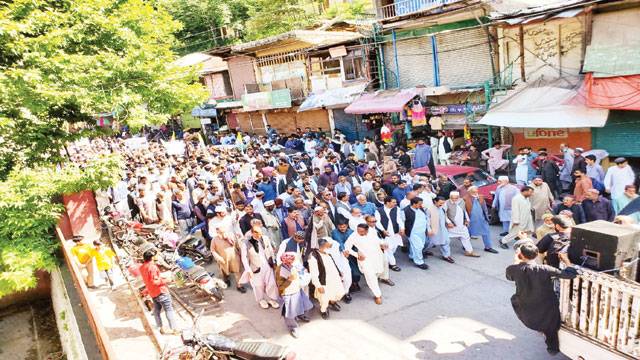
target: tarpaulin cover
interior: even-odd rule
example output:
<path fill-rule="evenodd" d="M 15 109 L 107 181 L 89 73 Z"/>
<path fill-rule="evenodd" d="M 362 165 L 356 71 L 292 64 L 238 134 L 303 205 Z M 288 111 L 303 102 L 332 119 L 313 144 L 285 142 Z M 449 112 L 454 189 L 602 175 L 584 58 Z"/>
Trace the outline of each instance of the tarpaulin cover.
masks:
<path fill-rule="evenodd" d="M 372 93 L 367 93 L 363 94 L 351 103 L 345 110 L 346 113 L 353 114 L 387 113 L 401 112 L 406 104 L 417 95 L 422 92 L 415 88 L 410 88 L 408 89 L 385 90 Z"/>
<path fill-rule="evenodd" d="M 585 98 L 577 91 L 582 82 L 577 78 L 563 78 L 548 82 L 538 81 L 531 84 L 522 90 L 491 108 L 487 113 L 478 123 L 482 125 L 502 126 L 516 128 L 564 128 L 601 127 L 605 125 L 609 110 L 590 108 L 585 105 Z"/>
<path fill-rule="evenodd" d="M 586 98 L 586 105 L 593 108 L 600 108 L 622 110 L 640 110 L 640 75 L 623 76 L 602 78 L 595 78 L 592 73 L 588 73 L 585 77 L 583 87 L 581 91 Z"/>
<path fill-rule="evenodd" d="M 364 91 L 366 84 L 358 85 L 321 91 L 310 94 L 300 106 L 298 112 L 324 108 L 344 107 L 350 104 L 356 96 L 360 94 Z"/>
<path fill-rule="evenodd" d="M 214 108 L 205 108 L 198 106 L 197 106 L 192 109 L 191 114 L 192 116 L 197 117 L 216 117 L 217 113 L 216 109 Z"/>

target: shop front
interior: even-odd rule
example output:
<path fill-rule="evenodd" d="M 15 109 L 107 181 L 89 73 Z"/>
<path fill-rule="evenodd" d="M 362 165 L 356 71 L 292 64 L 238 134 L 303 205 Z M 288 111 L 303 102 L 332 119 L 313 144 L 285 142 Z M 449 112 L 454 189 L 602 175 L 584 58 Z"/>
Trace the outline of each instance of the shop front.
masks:
<path fill-rule="evenodd" d="M 365 93 L 361 95 L 350 104 L 344 111 L 347 114 L 355 115 L 360 124 L 355 127 L 357 138 L 369 137 L 379 139 L 381 128 L 386 124 L 391 124 L 392 135 L 396 142 L 402 142 L 407 138 L 405 135 L 410 134 L 407 130 L 411 125 L 409 124 L 406 110 L 407 104 L 415 102 L 422 108 L 420 97 L 422 93 L 422 89 L 418 88 L 411 88 L 407 89 L 381 90 L 374 93 Z M 411 116 L 421 124 L 426 122 L 423 109 L 421 114 L 416 113 Z"/>
<path fill-rule="evenodd" d="M 593 130 L 593 147 L 606 150 L 612 156 L 619 156 L 640 158 L 640 111 L 611 110 L 607 123 L 604 127 Z"/>

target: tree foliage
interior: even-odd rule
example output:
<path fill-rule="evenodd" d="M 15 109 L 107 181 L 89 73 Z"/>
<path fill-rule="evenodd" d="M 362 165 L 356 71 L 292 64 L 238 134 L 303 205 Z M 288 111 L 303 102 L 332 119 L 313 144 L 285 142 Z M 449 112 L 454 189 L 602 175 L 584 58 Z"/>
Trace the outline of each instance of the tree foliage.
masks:
<path fill-rule="evenodd" d="M 365 17 L 369 15 L 373 12 L 372 6 L 372 2 L 369 0 L 354 0 L 350 2 L 342 2 L 336 3 L 327 9 L 322 17 L 329 19 L 351 20 L 360 18 Z"/>
<path fill-rule="evenodd" d="M 15 169 L 10 173 L 6 181 L 0 182 L 0 297 L 36 286 L 35 270 L 48 270 L 55 265 L 55 253 L 58 243 L 52 232 L 63 210 L 63 205 L 55 201 L 59 195 L 73 193 L 84 190 L 106 189 L 111 186 L 119 179 L 121 162 L 117 156 L 97 159 L 84 168 L 70 164 L 62 169 L 51 166 L 42 166 L 35 169 L 31 168 Z"/>
<path fill-rule="evenodd" d="M 198 81 L 196 71 L 177 67 L 171 64 L 177 58 L 172 49 L 179 43 L 173 34 L 182 28 L 163 7 L 154 7 L 150 2 L 142 0 L 16 0 L 0 3 L 0 98 L 0 178 L 4 177 L 14 166 L 60 161 L 60 151 L 66 141 L 87 134 L 77 129 L 90 128 L 99 113 L 112 113 L 117 121 L 128 124 L 133 128 L 164 123 L 170 116 L 187 110 L 207 98 L 206 91 Z"/>
<path fill-rule="evenodd" d="M 254 40 L 283 33 L 292 30 L 305 28 L 315 23 L 320 19 L 321 7 L 319 3 L 307 0 L 255 0 L 255 4 L 250 11 L 250 18 L 246 24 L 246 29 L 245 40 Z"/>
<path fill-rule="evenodd" d="M 255 0 L 159 0 L 159 2 L 176 20 L 181 22 L 183 26 L 176 36 L 181 43 L 176 49 L 177 53 L 184 54 L 206 50 L 239 40 L 245 30 L 244 24 L 249 18 L 249 11 Z"/>

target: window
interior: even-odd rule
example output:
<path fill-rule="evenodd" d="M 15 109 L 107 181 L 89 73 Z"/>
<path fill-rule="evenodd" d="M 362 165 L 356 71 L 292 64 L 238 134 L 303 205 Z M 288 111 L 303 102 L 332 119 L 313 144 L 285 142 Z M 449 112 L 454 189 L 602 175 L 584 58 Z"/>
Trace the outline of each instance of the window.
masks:
<path fill-rule="evenodd" d="M 359 80 L 365 78 L 362 64 L 362 57 L 350 55 L 345 57 L 342 61 L 344 65 L 344 78 L 346 81 L 353 80 Z"/>
<path fill-rule="evenodd" d="M 310 60 L 311 68 L 311 72 L 312 76 L 335 75 L 339 75 L 341 70 L 340 65 L 340 58 L 332 58 L 328 57 L 324 58 L 318 57 L 311 57 Z"/>

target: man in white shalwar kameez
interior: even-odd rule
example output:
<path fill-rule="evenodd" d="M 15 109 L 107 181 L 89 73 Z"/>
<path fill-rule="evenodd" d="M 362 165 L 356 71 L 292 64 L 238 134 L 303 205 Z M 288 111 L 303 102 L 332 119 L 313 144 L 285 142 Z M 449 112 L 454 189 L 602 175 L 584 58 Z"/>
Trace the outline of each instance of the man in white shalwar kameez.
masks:
<path fill-rule="evenodd" d="M 351 269 L 348 258 L 340 251 L 340 244 L 335 240 L 327 236 L 326 240 L 332 245 L 326 252 L 331 255 L 342 275 L 342 279 L 343 287 L 345 291 L 345 295 L 349 294 L 349 290 L 352 284 L 352 274 Z M 350 302 L 350 297 L 349 299 L 345 298 L 345 302 Z"/>
<path fill-rule="evenodd" d="M 627 160 L 623 157 L 619 157 L 614 160 L 616 165 L 609 168 L 606 173 L 604 180 L 604 184 L 607 192 L 611 193 L 611 198 L 615 199 L 623 195 L 625 191 L 625 186 L 630 185 L 634 185 L 635 179 L 635 174 L 632 168 L 628 165 Z"/>
<path fill-rule="evenodd" d="M 256 300 L 264 310 L 270 307 L 278 308 L 279 291 L 276 283 L 275 276 L 272 265 L 275 265 L 274 253 L 272 245 L 270 240 L 262 235 L 262 228 L 255 226 L 249 231 L 249 238 L 240 245 L 241 259 L 244 268 L 244 272 L 239 281 L 241 284 L 250 283 Z"/>
<path fill-rule="evenodd" d="M 448 232 L 449 234 L 449 238 L 460 238 L 464 251 L 464 255 L 470 257 L 480 257 L 473 250 L 468 229 L 469 219 L 464 201 L 460 198 L 460 194 L 456 191 L 452 191 L 450 194 L 450 199 L 445 202 L 444 206 L 444 210 L 447 217 L 446 221 L 449 226 Z"/>
<path fill-rule="evenodd" d="M 368 224 L 359 224 L 355 232 L 349 236 L 344 246 L 344 255 L 352 255 L 358 259 L 358 266 L 374 296 L 375 304 L 382 304 L 382 294 L 378 282 L 378 278 L 382 282 L 390 286 L 396 285 L 389 279 L 388 263 L 383 251 L 387 246 L 384 241 L 369 233 Z M 354 251 L 353 247 L 357 247 L 358 251 Z"/>
<path fill-rule="evenodd" d="M 328 319 L 329 315 L 328 308 L 330 307 L 335 311 L 340 311 L 341 307 L 338 303 L 346 293 L 343 285 L 342 278 L 344 274 L 339 268 L 333 256 L 328 250 L 334 245 L 325 238 L 320 238 L 318 241 L 319 249 L 312 251 L 308 259 L 308 264 L 311 277 L 311 281 L 315 288 L 314 296 L 319 302 L 321 315 L 323 319 Z M 337 255 L 344 258 L 342 254 Z"/>
<path fill-rule="evenodd" d="M 396 264 L 395 253 L 397 247 L 402 245 L 402 237 L 404 234 L 404 223 L 402 220 L 402 213 L 397 206 L 397 200 L 390 196 L 387 196 L 384 201 L 384 205 L 375 211 L 376 229 L 381 231 L 388 246 L 385 252 L 390 269 L 394 271 L 400 271 L 400 267 Z"/>
<path fill-rule="evenodd" d="M 505 249 L 509 249 L 507 243 L 515 238 L 519 238 L 525 235 L 529 235 L 533 233 L 535 229 L 532 213 L 532 207 L 529 199 L 533 193 L 533 188 L 526 186 L 520 190 L 520 194 L 514 195 L 512 202 L 512 209 L 511 226 L 508 234 L 500 240 L 500 246 Z"/>

